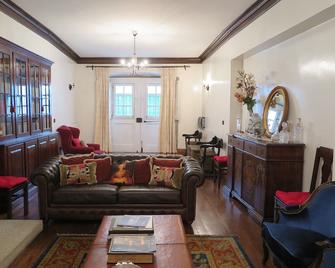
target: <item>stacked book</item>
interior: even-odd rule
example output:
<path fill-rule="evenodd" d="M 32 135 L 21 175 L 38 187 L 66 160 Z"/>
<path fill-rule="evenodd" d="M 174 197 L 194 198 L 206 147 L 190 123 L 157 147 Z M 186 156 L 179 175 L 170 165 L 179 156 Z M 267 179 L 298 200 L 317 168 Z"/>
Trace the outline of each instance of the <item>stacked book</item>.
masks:
<path fill-rule="evenodd" d="M 108 252 L 108 263 L 116 263 L 120 261 L 129 261 L 135 263 L 153 263 L 154 253 L 156 249 L 155 239 L 153 234 L 154 230 L 153 227 L 152 216 L 114 216 L 113 215 L 109 232 L 111 240 L 110 246 Z"/>

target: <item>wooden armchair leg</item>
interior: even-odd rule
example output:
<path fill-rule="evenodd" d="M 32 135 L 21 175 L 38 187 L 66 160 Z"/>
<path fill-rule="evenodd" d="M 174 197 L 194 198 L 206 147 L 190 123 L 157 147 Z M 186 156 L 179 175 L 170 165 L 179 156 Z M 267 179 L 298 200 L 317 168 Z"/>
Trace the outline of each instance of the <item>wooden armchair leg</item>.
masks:
<path fill-rule="evenodd" d="M 265 265 L 269 257 L 269 251 L 268 247 L 267 247 L 265 242 L 263 240 L 263 257 L 262 261 L 263 265 Z"/>

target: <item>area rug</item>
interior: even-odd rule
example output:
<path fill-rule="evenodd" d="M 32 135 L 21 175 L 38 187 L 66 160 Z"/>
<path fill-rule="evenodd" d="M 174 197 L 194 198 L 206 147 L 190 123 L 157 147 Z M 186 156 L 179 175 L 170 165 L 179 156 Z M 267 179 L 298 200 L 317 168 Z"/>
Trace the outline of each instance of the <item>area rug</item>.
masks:
<path fill-rule="evenodd" d="M 188 247 L 190 251 L 192 256 L 192 260 L 195 268 L 252 268 L 254 267 L 248 257 L 244 252 L 236 237 L 232 236 L 213 236 L 187 235 Z"/>
<path fill-rule="evenodd" d="M 191 253 L 193 262 L 195 268 L 252 268 L 254 267 L 240 245 L 236 237 L 230 236 L 211 236 L 187 235 L 188 247 Z M 94 239 L 94 235 L 59 235 L 56 239 L 44 252 L 33 267 L 38 268 L 80 268 L 84 262 L 85 258 Z"/>

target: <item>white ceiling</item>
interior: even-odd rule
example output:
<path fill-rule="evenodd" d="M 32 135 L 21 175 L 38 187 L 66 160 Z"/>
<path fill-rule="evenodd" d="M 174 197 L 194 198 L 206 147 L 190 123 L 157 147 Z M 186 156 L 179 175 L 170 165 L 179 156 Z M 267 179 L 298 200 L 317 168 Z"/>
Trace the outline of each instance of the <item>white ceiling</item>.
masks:
<path fill-rule="evenodd" d="M 137 30 L 139 34 L 137 40 L 137 54 L 141 57 L 198 57 L 222 30 L 247 9 L 256 0 L 94 0 L 12 0 L 18 5 L 56 34 L 81 57 L 126 57 L 132 55 L 132 31 Z"/>

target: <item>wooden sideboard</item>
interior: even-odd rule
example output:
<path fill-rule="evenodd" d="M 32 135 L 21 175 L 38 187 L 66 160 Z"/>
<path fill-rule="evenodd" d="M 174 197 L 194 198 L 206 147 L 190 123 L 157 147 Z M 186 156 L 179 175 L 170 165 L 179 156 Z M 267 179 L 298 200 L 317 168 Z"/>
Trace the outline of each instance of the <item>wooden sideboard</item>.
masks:
<path fill-rule="evenodd" d="M 240 135 L 229 135 L 228 142 L 228 175 L 225 180 L 224 184 L 225 190 L 247 207 L 250 214 L 255 217 L 257 221 L 261 222 L 265 219 L 270 221 L 273 217 L 274 194 L 276 190 L 293 191 L 301 191 L 303 178 L 304 144 L 282 144 L 259 140 Z"/>

